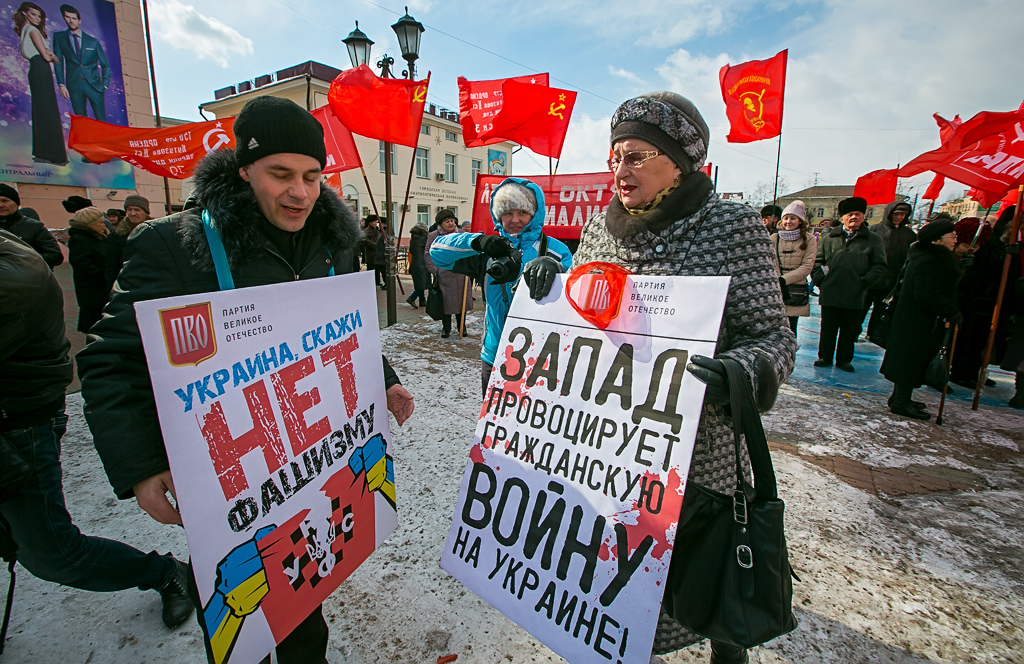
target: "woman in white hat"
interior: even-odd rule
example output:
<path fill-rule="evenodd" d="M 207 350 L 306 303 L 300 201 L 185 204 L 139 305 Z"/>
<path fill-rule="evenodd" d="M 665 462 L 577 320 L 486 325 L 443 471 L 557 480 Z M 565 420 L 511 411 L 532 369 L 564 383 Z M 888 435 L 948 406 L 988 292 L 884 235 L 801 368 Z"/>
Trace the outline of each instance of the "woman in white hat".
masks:
<path fill-rule="evenodd" d="M 797 200 L 789 204 L 784 210 L 776 233 L 771 234 L 771 241 L 776 253 L 786 312 L 792 331 L 797 335 L 797 321 L 800 316 L 809 316 L 809 293 L 806 281 L 814 267 L 817 248 L 817 238 L 809 232 L 805 205 L 803 201 Z"/>

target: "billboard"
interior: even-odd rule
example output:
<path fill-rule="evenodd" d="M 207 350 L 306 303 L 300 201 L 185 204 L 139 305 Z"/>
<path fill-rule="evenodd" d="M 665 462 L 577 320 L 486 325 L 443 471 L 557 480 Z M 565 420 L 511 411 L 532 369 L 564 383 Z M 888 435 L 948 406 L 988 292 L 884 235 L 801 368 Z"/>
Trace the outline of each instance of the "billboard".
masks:
<path fill-rule="evenodd" d="M 114 4 L 103 0 L 73 0 L 68 4 L 46 0 L 39 2 L 12 2 L 0 7 L 3 25 L 0 29 L 0 181 L 124 189 L 135 189 L 133 168 L 121 160 L 98 165 L 85 162 L 81 156 L 66 147 L 71 115 L 80 115 L 123 126 L 129 125 Z M 73 10 L 61 12 L 61 6 Z"/>

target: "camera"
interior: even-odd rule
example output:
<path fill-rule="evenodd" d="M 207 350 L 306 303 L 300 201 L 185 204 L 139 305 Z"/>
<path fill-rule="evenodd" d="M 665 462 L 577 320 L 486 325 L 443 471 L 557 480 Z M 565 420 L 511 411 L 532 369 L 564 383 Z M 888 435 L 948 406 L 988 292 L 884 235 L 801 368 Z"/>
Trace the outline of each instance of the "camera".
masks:
<path fill-rule="evenodd" d="M 521 250 L 513 248 L 510 256 L 505 257 L 491 258 L 487 261 L 486 268 L 486 272 L 491 278 L 493 284 L 503 284 L 515 281 L 518 277 L 522 268 L 522 260 L 523 254 Z"/>

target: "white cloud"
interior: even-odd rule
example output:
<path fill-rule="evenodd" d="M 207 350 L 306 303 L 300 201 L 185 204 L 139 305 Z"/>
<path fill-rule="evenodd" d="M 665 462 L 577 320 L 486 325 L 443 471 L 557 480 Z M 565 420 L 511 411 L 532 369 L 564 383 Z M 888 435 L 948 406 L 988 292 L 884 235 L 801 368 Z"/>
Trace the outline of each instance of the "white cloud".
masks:
<path fill-rule="evenodd" d="M 617 68 L 609 64 L 608 69 L 608 73 L 614 76 L 622 78 L 642 86 L 646 85 L 643 79 L 633 72 L 621 68 Z"/>
<path fill-rule="evenodd" d="M 228 67 L 230 57 L 238 55 L 245 56 L 253 54 L 253 41 L 217 19 L 202 14 L 194 6 L 185 4 L 179 0 L 155 0 L 150 5 L 152 15 L 151 28 L 153 37 L 176 48 L 192 52 L 197 58 L 211 60 L 223 67 Z"/>

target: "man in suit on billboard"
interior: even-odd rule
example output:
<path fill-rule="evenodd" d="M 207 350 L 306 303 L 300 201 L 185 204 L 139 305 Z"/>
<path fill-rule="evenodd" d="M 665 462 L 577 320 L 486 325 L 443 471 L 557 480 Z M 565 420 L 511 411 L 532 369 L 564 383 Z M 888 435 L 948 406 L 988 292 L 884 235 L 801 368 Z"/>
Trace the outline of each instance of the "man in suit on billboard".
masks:
<path fill-rule="evenodd" d="M 61 96 L 70 100 L 74 114 L 86 117 L 86 101 L 92 107 L 94 118 L 106 122 L 104 94 L 111 81 L 112 72 L 102 46 L 98 39 L 81 30 L 81 16 L 79 11 L 71 5 L 63 4 L 59 8 L 69 30 L 55 32 L 53 39 L 53 51 L 59 60 L 54 69 Z"/>

